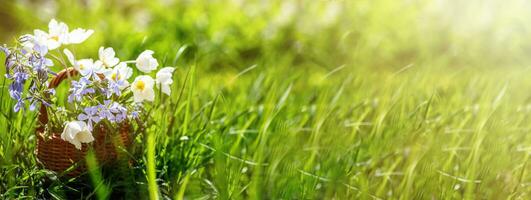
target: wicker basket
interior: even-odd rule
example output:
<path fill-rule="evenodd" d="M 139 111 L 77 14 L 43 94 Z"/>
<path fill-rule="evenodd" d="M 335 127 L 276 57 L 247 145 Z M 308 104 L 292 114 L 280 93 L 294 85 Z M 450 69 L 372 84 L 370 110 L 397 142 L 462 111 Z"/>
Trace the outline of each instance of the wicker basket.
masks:
<path fill-rule="evenodd" d="M 123 123 L 118 127 L 119 134 L 111 134 L 115 137 L 110 137 L 107 130 L 104 125 L 95 126 L 92 133 L 96 141 L 88 144 L 83 143 L 81 150 L 76 149 L 75 146 L 61 139 L 61 132 L 54 132 L 51 134 L 44 134 L 44 125 L 48 123 L 48 114 L 45 106 L 40 107 L 39 123 L 36 132 L 37 141 L 36 154 L 39 161 L 48 169 L 59 173 L 63 172 L 74 164 L 78 163 L 77 167 L 66 174 L 70 176 L 76 176 L 86 171 L 84 160 L 85 156 L 90 148 L 93 148 L 99 163 L 103 164 L 112 162 L 118 159 L 120 150 L 118 149 L 127 149 L 131 144 L 130 134 L 131 128 L 128 123 Z M 58 73 L 49 83 L 49 88 L 55 88 L 64 80 L 72 76 L 76 76 L 78 72 L 73 68 L 68 68 Z"/>

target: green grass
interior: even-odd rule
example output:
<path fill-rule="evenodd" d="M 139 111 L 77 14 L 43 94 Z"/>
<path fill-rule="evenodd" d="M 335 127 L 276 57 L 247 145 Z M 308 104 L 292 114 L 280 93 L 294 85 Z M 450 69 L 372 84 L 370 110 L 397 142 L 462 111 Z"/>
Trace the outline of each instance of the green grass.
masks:
<path fill-rule="evenodd" d="M 253 1 L 240 6 L 232 1 L 185 1 L 165 6 L 155 3 L 92 1 L 91 6 L 58 0 L 58 12 L 52 15 L 74 27 L 78 26 L 94 28 L 96 33 L 83 48 L 75 48 L 78 54 L 95 57 L 99 45 L 113 46 L 121 58 L 133 58 L 144 49 L 152 49 L 163 66 L 177 66 L 171 97 L 158 98 L 152 106 L 145 133 L 137 135 L 134 152 L 130 154 L 131 164 L 99 168 L 93 157 L 86 157 L 90 173 L 76 178 L 64 177 L 42 169 L 34 157 L 36 113 L 13 113 L 5 78 L 0 79 L 0 198 L 87 198 L 260 199 L 531 199 L 531 167 L 528 161 L 531 154 L 531 97 L 530 62 L 525 50 L 531 48 L 530 27 L 520 25 L 528 15 L 520 4 L 489 3 L 500 9 L 488 26 L 474 29 L 474 17 L 465 16 L 456 20 L 443 9 L 438 10 L 428 1 L 361 0 L 356 3 L 344 1 L 324 1 L 309 5 L 299 5 L 302 9 L 290 18 L 283 16 L 283 0 L 265 5 Z M 6 3 L 9 9 L 1 10 L 19 28 L 1 36 L 10 44 L 14 35 L 45 27 L 47 20 L 39 20 L 39 6 Z M 332 23 L 323 19 L 334 2 L 344 7 Z M 135 15 L 152 20 L 146 27 L 137 28 Z M 463 10 L 482 10 L 473 3 L 465 3 Z M 500 33 L 495 30 L 519 27 L 519 32 Z M 462 33 L 460 21 L 470 26 Z"/>

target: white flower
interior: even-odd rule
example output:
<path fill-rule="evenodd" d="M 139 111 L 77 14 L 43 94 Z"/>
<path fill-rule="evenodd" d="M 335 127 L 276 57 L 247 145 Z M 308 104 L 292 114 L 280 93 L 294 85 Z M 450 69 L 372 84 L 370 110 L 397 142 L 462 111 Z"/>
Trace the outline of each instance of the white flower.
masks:
<path fill-rule="evenodd" d="M 81 150 L 81 143 L 89 143 L 95 140 L 94 139 L 94 138 L 89 130 L 89 129 L 86 123 L 82 121 L 73 121 L 66 123 L 63 133 L 61 134 L 61 138 L 66 141 L 74 145 L 77 149 Z"/>
<path fill-rule="evenodd" d="M 133 73 L 133 69 L 127 66 L 128 65 L 124 62 L 120 62 L 117 66 L 111 69 L 108 69 L 104 71 L 104 74 L 107 79 L 118 81 L 117 80 L 125 81 L 123 82 L 126 84 L 122 85 L 122 89 L 126 87 L 130 85 L 129 84 L 127 80 L 131 77 Z"/>
<path fill-rule="evenodd" d="M 164 67 L 157 72 L 156 77 L 156 85 L 161 88 L 162 92 L 168 95 L 172 94 L 171 93 L 170 85 L 173 83 L 172 75 L 175 68 L 171 67 Z"/>
<path fill-rule="evenodd" d="M 112 47 L 104 48 L 105 47 L 100 47 L 99 50 L 99 59 L 105 67 L 110 68 L 114 67 L 115 65 L 119 63 L 119 59 L 115 57 L 115 52 Z"/>
<path fill-rule="evenodd" d="M 38 29 L 34 30 L 34 34 L 33 36 L 34 42 L 45 45 L 50 51 L 59 47 L 63 44 L 78 44 L 84 41 L 93 34 L 94 31 L 90 29 L 88 30 L 78 28 L 69 33 L 69 27 L 65 23 L 56 21 L 57 20 L 53 19 L 48 23 L 48 32 L 43 31 Z M 24 44 L 24 46 L 31 46 L 31 44 Z"/>
<path fill-rule="evenodd" d="M 154 52 L 150 50 L 146 50 L 140 54 L 136 60 L 136 65 L 139 70 L 145 73 L 149 73 L 153 70 L 154 70 L 158 67 L 158 63 L 157 61 L 152 55 Z"/>
<path fill-rule="evenodd" d="M 149 76 L 145 75 L 141 75 L 141 76 L 136 77 L 133 83 L 132 82 L 131 91 L 133 92 L 134 98 L 134 102 L 141 102 L 145 100 L 149 101 L 153 101 L 154 100 L 154 96 L 155 94 L 153 88 L 154 84 L 154 80 Z"/>
<path fill-rule="evenodd" d="M 65 42 L 68 35 L 68 27 L 65 23 L 61 22 L 57 22 L 54 18 L 48 23 L 49 32 L 47 33 L 43 31 L 38 29 L 34 30 L 34 33 L 35 39 L 41 43 L 41 42 L 47 46 L 49 50 L 52 50 L 57 48 L 64 42 Z"/>
<path fill-rule="evenodd" d="M 67 57 L 69 61 L 78 72 L 83 76 L 88 76 L 92 75 L 96 73 L 102 73 L 103 69 L 103 68 L 100 64 L 96 63 L 91 59 L 86 59 L 76 60 L 74 56 L 68 49 L 64 49 L 64 51 L 63 51 Z"/>
<path fill-rule="evenodd" d="M 83 28 L 78 28 L 74 30 L 67 35 L 66 41 L 64 41 L 64 44 L 78 44 L 83 42 L 84 41 L 93 34 L 94 31 L 90 29 L 89 30 L 81 29 Z"/>

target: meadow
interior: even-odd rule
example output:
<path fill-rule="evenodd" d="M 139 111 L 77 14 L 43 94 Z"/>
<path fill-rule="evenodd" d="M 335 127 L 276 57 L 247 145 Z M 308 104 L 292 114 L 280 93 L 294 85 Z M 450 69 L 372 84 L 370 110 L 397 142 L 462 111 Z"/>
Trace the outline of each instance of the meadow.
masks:
<path fill-rule="evenodd" d="M 0 199 L 308 199 L 531 199 L 531 166 L 528 162 L 531 152 L 531 28 L 529 24 L 531 4 L 524 1 L 505 2 L 499 1 L 374 0 L 286 1 L 184 1 L 73 1 L 0 1 L 0 43 L 13 43 L 17 36 L 45 26 L 52 17 L 75 26 L 91 28 L 97 31 L 82 47 L 74 50 L 80 55 L 95 56 L 99 46 L 113 46 L 120 57 L 133 58 L 144 49 L 153 49 L 162 66 L 176 66 L 171 97 L 157 98 L 149 108 L 151 117 L 144 133 L 138 134 L 126 165 L 100 167 L 92 155 L 87 157 L 88 172 L 78 177 L 70 177 L 43 169 L 34 156 L 36 112 L 13 112 L 14 101 L 8 95 L 4 63 L 0 66 Z M 57 89 L 57 98 L 66 99 L 68 83 Z"/>

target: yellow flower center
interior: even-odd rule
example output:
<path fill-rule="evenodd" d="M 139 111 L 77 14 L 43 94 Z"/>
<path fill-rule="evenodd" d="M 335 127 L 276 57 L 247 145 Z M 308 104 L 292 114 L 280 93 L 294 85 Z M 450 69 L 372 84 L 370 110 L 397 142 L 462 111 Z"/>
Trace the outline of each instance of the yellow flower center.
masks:
<path fill-rule="evenodd" d="M 137 89 L 143 91 L 145 87 L 145 83 L 143 81 L 139 80 L 139 82 L 138 80 L 135 86 Z"/>
<path fill-rule="evenodd" d="M 117 80 L 121 79 L 121 75 L 118 75 L 117 77 L 117 73 L 113 73 L 111 76 L 111 77 L 113 80 Z M 144 84 L 143 81 L 142 84 Z"/>
<path fill-rule="evenodd" d="M 51 36 L 50 39 L 57 41 L 59 40 L 59 37 L 57 36 Z"/>
<path fill-rule="evenodd" d="M 82 70 L 84 69 L 84 65 L 83 64 L 79 64 L 79 69 Z"/>

